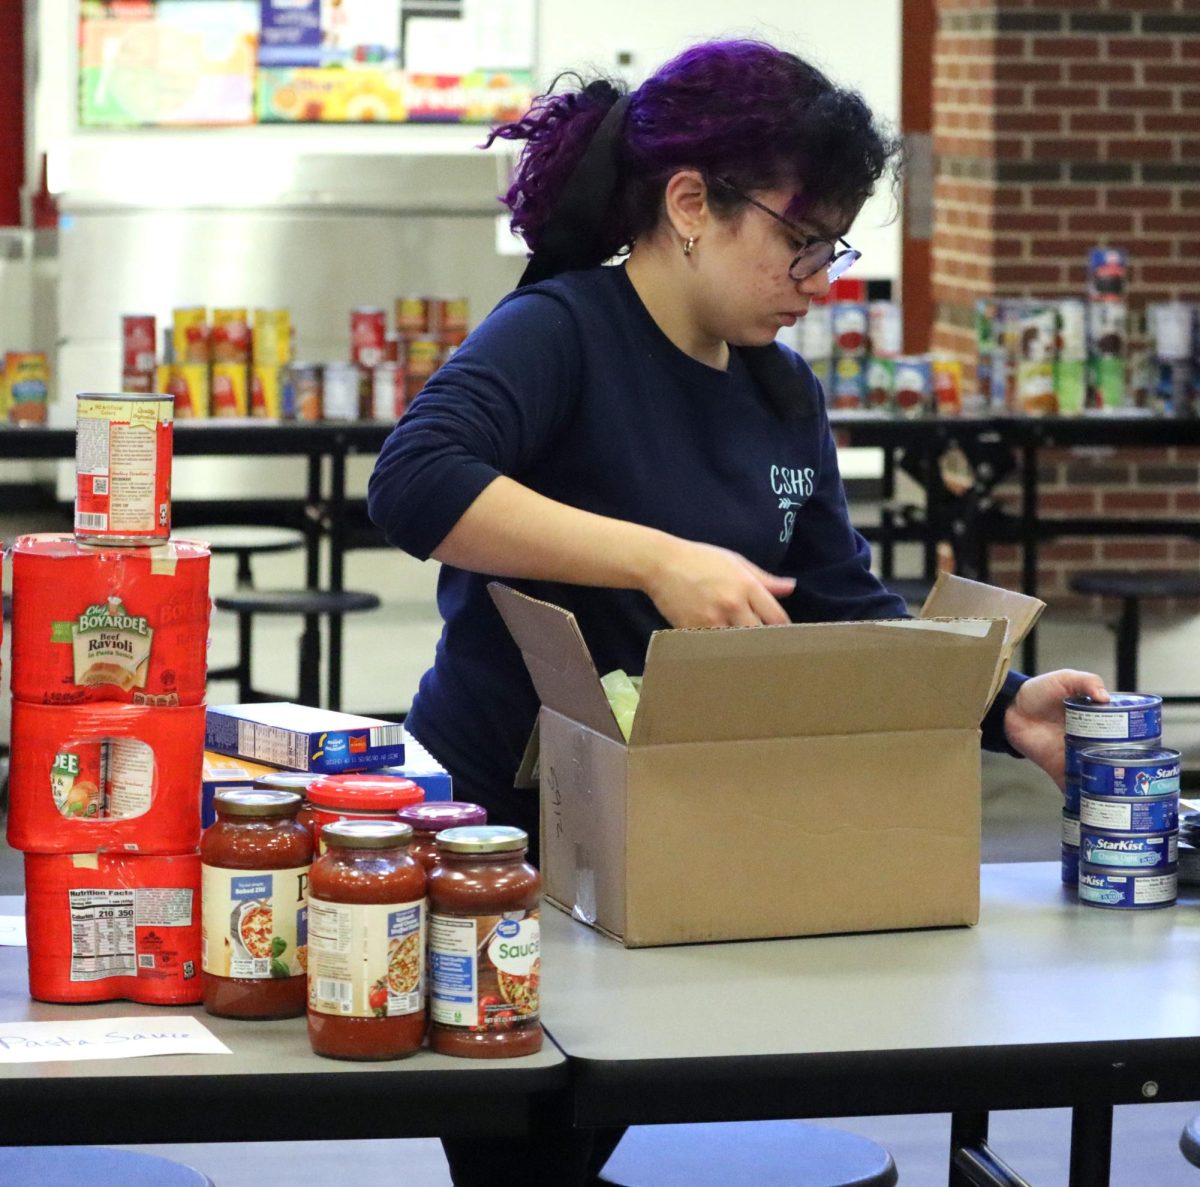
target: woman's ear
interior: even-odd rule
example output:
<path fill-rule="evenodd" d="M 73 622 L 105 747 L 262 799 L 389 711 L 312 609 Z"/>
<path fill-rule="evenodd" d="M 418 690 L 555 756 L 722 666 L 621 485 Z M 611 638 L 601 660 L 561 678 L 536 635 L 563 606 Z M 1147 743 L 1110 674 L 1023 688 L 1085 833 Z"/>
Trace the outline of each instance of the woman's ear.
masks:
<path fill-rule="evenodd" d="M 681 170 L 673 175 L 667 183 L 664 195 L 666 217 L 676 235 L 683 241 L 700 239 L 703 232 L 710 224 L 711 214 L 709 206 L 707 185 L 702 175 L 697 170 Z"/>

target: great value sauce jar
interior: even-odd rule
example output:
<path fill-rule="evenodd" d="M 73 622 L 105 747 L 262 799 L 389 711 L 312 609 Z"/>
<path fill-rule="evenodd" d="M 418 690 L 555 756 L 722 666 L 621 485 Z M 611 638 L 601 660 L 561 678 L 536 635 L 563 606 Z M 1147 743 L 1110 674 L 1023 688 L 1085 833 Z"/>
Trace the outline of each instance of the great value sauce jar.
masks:
<path fill-rule="evenodd" d="M 524 859 L 529 839 L 523 830 L 501 826 L 482 826 L 448 829 L 437 836 L 439 861 L 429 876 L 431 1009 L 430 1046 L 435 1052 L 477 1058 L 502 1058 L 536 1053 L 542 1046 L 543 1032 L 540 1020 L 540 873 Z"/>
<path fill-rule="evenodd" d="M 386 1060 L 410 1055 L 421 1047 L 426 1027 L 424 965 L 426 875 L 420 864 L 408 853 L 412 828 L 396 821 L 347 820 L 328 824 L 322 834 L 327 848 L 312 866 L 309 888 L 308 1034 L 313 1051 L 323 1056 L 352 1060 Z"/>
<path fill-rule="evenodd" d="M 486 810 L 482 806 L 466 802 L 443 801 L 415 804 L 401 809 L 397 814 L 398 819 L 412 827 L 413 835 L 410 853 L 429 873 L 438 862 L 436 838 L 440 833 L 451 828 L 474 826 L 486 824 L 487 818 Z"/>
<path fill-rule="evenodd" d="M 201 845 L 202 879 L 202 958 L 205 1009 L 211 1014 L 235 1018 L 262 1019 L 297 1017 L 305 1013 L 307 940 L 306 890 L 312 857 L 311 833 L 295 819 L 301 803 L 298 793 L 283 791 L 227 790 L 214 795 L 216 821 L 203 834 Z"/>
<path fill-rule="evenodd" d="M 397 820 L 397 810 L 424 801 L 424 791 L 410 780 L 396 776 L 365 774 L 318 775 L 310 782 L 306 793 L 305 816 L 311 828 L 318 853 L 323 853 L 322 829 L 335 821 L 351 819 Z"/>

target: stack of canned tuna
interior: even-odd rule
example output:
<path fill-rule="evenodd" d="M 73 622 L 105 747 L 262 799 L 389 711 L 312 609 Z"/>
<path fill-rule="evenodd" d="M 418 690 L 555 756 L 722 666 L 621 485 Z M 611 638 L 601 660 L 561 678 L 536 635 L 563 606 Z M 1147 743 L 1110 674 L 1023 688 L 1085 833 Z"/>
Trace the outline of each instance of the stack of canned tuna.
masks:
<path fill-rule="evenodd" d="M 1161 745 L 1162 698 L 1153 694 L 1113 693 L 1109 702 L 1101 704 L 1084 697 L 1066 699 L 1066 792 L 1062 840 L 1062 882 L 1078 885 L 1080 901 L 1093 906 L 1128 909 L 1169 906 L 1176 901 L 1180 754 Z"/>

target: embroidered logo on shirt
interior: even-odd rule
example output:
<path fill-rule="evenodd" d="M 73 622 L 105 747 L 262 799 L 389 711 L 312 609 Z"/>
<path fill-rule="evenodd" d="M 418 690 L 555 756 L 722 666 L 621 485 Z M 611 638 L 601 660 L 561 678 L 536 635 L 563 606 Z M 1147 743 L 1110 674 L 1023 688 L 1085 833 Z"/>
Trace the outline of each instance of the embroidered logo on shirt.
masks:
<path fill-rule="evenodd" d="M 788 544 L 793 536 L 796 512 L 807 500 L 813 492 L 815 472 L 812 468 L 796 468 L 773 465 L 770 469 L 770 482 L 772 491 L 779 497 L 778 507 L 783 513 L 783 523 L 779 538 L 781 543 Z"/>

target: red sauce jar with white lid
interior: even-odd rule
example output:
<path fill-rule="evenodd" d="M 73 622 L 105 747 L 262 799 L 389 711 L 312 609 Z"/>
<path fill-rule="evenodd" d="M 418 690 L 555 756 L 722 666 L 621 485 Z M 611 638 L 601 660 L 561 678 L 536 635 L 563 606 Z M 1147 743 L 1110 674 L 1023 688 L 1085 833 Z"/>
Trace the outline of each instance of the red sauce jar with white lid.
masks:
<path fill-rule="evenodd" d="M 424 961 L 426 877 L 422 866 L 407 852 L 413 830 L 398 821 L 348 820 L 335 822 L 322 829 L 327 849 L 313 864 L 309 890 L 308 1033 L 313 1050 L 322 1056 L 352 1060 L 385 1060 L 410 1055 L 421 1047 L 426 1027 Z"/>
<path fill-rule="evenodd" d="M 319 775 L 308 786 L 306 808 L 317 853 L 324 853 L 320 835 L 325 826 L 339 820 L 359 819 L 396 821 L 399 809 L 423 802 L 425 792 L 415 783 L 403 777 L 367 774 Z"/>
<path fill-rule="evenodd" d="M 540 872 L 525 860 L 529 836 L 519 828 L 493 825 L 450 829 L 438 834 L 439 861 L 429 875 L 430 1045 L 434 1052 L 477 1058 L 506 1058 L 539 1052 L 544 1040 L 540 1017 L 540 902 L 542 883 Z"/>
<path fill-rule="evenodd" d="M 399 820 L 413 828 L 413 839 L 409 850 L 412 856 L 423 865 L 428 874 L 438 862 L 436 839 L 438 834 L 451 828 L 484 825 L 487 821 L 486 809 L 479 805 L 467 802 L 445 801 L 436 801 L 416 804 L 402 809 L 397 814 Z"/>
<path fill-rule="evenodd" d="M 313 850 L 310 832 L 295 820 L 301 801 L 298 793 L 283 791 L 229 789 L 214 795 L 215 822 L 204 832 L 200 845 L 202 897 L 202 960 L 205 1010 L 215 1015 L 236 1018 L 261 1019 L 297 1017 L 305 1013 L 307 924 L 306 891 Z"/>

